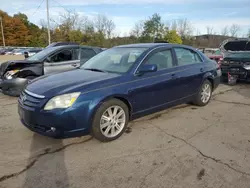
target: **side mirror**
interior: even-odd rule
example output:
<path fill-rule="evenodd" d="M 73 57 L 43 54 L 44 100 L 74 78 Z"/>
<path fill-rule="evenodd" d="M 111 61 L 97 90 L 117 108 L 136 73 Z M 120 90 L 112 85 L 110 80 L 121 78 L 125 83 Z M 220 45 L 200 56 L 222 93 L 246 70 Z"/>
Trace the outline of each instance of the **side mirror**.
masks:
<path fill-rule="evenodd" d="M 155 64 L 147 64 L 145 65 L 141 65 L 138 70 L 137 73 L 138 74 L 140 75 L 148 72 L 156 72 L 157 70 L 157 65 Z"/>
<path fill-rule="evenodd" d="M 28 52 L 24 52 L 24 57 L 27 58 L 29 57 Z"/>

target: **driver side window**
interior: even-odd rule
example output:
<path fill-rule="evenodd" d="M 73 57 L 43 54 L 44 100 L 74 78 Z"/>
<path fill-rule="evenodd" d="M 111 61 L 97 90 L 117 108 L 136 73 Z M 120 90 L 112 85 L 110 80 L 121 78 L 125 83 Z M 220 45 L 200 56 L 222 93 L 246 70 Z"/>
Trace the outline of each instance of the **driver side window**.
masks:
<path fill-rule="evenodd" d="M 146 60 L 145 64 L 153 64 L 157 65 L 157 70 L 161 70 L 169 68 L 172 68 L 173 66 L 173 62 L 171 50 L 162 50 L 164 51 L 160 51 L 155 53 L 147 60 Z"/>
<path fill-rule="evenodd" d="M 61 62 L 74 60 L 73 59 L 72 51 L 70 50 L 64 50 L 62 51 L 61 51 L 58 53 L 52 56 L 51 55 L 50 62 Z"/>

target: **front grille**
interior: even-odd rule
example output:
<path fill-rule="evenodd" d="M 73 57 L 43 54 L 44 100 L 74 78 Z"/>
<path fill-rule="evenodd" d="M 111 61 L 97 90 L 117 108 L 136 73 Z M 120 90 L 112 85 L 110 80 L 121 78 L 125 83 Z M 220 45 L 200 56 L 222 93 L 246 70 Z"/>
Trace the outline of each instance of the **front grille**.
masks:
<path fill-rule="evenodd" d="M 30 95 L 24 91 L 22 92 L 21 93 L 18 100 L 21 105 L 22 103 L 22 105 L 30 108 L 41 107 L 43 99 L 35 97 Z"/>

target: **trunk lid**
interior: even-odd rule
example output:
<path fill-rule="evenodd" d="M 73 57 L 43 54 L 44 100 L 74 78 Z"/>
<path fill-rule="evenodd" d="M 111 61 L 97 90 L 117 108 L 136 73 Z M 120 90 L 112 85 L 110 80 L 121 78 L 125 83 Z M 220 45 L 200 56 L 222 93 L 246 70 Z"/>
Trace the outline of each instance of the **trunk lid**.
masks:
<path fill-rule="evenodd" d="M 231 57 L 231 60 L 234 56 L 234 54 L 238 54 L 236 56 L 236 58 L 239 58 L 239 56 L 244 57 L 244 54 L 250 54 L 250 38 L 242 38 L 238 39 L 228 39 L 222 42 L 220 46 L 220 49 L 224 56 L 225 57 Z M 242 55 L 239 55 L 240 54 Z"/>

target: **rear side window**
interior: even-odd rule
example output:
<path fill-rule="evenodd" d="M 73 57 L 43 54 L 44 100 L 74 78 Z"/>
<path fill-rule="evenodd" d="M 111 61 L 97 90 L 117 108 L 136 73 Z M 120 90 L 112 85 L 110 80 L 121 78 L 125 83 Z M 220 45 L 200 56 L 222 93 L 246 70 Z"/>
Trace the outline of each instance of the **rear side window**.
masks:
<path fill-rule="evenodd" d="M 74 48 L 73 50 L 73 54 L 71 55 L 73 55 L 72 59 L 75 60 L 79 60 L 80 58 L 80 52 L 79 54 L 80 49 L 78 48 Z"/>
<path fill-rule="evenodd" d="M 96 53 L 93 49 L 84 48 L 81 48 L 80 51 L 80 59 L 81 63 L 84 63 L 97 54 Z"/>
<path fill-rule="evenodd" d="M 195 52 L 191 50 L 183 48 L 174 48 L 177 58 L 178 62 L 178 66 L 182 66 L 191 64 L 200 63 L 202 62 L 202 60 L 200 56 Z"/>
<path fill-rule="evenodd" d="M 89 59 L 97 54 L 95 52 L 93 49 L 81 48 L 81 57 L 80 55 L 81 59 Z"/>

